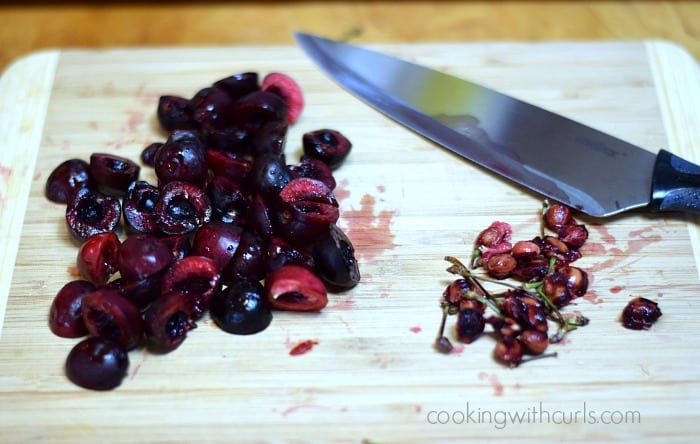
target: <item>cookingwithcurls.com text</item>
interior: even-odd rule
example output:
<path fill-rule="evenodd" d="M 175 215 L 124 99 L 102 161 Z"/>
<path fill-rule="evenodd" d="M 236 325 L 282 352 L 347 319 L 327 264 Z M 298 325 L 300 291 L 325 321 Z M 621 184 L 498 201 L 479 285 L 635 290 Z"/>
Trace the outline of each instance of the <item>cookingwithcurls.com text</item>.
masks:
<path fill-rule="evenodd" d="M 581 424 L 599 424 L 608 425 L 637 424 L 641 423 L 641 413 L 636 410 L 617 410 L 592 408 L 584 401 L 579 409 L 564 409 L 548 408 L 541 402 L 527 408 L 519 409 L 488 409 L 474 406 L 467 402 L 465 409 L 447 410 L 431 410 L 427 412 L 426 419 L 428 423 L 437 425 L 458 424 L 468 425 L 481 424 L 491 424 L 498 429 L 503 429 L 511 425 L 534 424 L 551 424 L 558 425 Z"/>

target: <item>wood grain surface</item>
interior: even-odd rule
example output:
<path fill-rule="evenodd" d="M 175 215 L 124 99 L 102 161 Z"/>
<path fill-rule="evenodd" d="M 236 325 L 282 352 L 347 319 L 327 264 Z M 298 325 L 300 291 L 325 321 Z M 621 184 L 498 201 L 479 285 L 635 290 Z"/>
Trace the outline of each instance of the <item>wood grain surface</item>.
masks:
<path fill-rule="evenodd" d="M 338 37 L 354 34 L 361 42 L 481 41 L 616 40 L 665 39 L 687 48 L 696 58 L 700 57 L 700 1 L 348 1 L 217 1 L 197 2 L 175 1 L 162 2 L 110 1 L 105 2 L 32 0 L 22 2 L 14 0 L 0 4 L 0 69 L 15 58 L 38 49 L 72 47 L 218 45 L 241 44 L 292 44 L 291 31 L 302 30 Z"/>
<path fill-rule="evenodd" d="M 493 341 L 487 337 L 442 356 L 432 348 L 440 317 L 438 297 L 453 277 L 446 272 L 445 254 L 467 259 L 476 233 L 496 219 L 512 223 L 516 238 L 531 238 L 539 232 L 540 198 L 443 151 L 360 103 L 323 75 L 293 46 L 246 45 L 224 47 L 47 51 L 14 64 L 0 82 L 2 113 L 15 115 L 0 126 L 1 139 L 25 153 L 3 175 L 29 194 L 3 204 L 27 216 L 1 221 L 3 241 L 16 242 L 17 256 L 2 257 L 3 281 L 12 268 L 0 340 L 0 441 L 8 443 L 47 442 L 388 442 L 463 442 L 466 438 L 545 442 L 598 441 L 691 442 L 700 431 L 700 352 L 696 340 L 698 270 L 692 238 L 697 222 L 683 218 L 628 214 L 602 221 L 579 217 L 592 233 L 578 264 L 590 272 L 590 292 L 566 311 L 579 311 L 591 319 L 590 325 L 570 334 L 564 343 L 552 347 L 559 357 L 530 362 L 516 369 L 505 368 L 492 360 Z M 101 394 L 80 389 L 67 381 L 62 366 L 73 341 L 52 336 L 45 321 L 54 293 L 73 276 L 76 248 L 65 231 L 62 207 L 46 201 L 42 190 L 48 173 L 59 161 L 105 150 L 136 157 L 147 143 L 163 139 L 153 116 L 157 98 L 164 94 L 188 95 L 218 79 L 242 70 L 285 71 L 299 80 L 308 102 L 301 120 L 290 129 L 287 156 L 291 163 L 299 157 L 302 132 L 324 126 L 341 130 L 355 143 L 350 158 L 336 173 L 342 225 L 355 244 L 364 280 L 351 292 L 332 295 L 329 307 L 319 314 L 276 313 L 272 326 L 259 335 L 238 338 L 223 333 L 206 317 L 178 350 L 165 356 L 134 350 L 128 376 L 117 390 Z M 489 85 L 654 150 L 662 146 L 698 162 L 698 134 L 694 125 L 700 101 L 697 63 L 679 47 L 655 42 L 612 42 L 604 43 L 501 43 L 383 44 L 375 47 Z M 633 295 L 658 300 L 665 315 L 649 332 L 622 329 L 618 314 Z M 308 338 L 319 342 L 307 355 L 289 356 L 289 350 Z M 147 168 L 143 178 L 154 180 Z"/>

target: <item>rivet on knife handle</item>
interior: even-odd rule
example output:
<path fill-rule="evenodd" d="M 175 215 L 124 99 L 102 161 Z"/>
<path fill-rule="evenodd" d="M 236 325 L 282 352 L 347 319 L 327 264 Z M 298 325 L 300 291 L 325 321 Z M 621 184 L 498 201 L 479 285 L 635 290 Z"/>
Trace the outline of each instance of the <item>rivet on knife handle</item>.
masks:
<path fill-rule="evenodd" d="M 700 167 L 677 156 L 665 150 L 660 150 L 656 160 L 652 181 L 652 198 L 650 204 L 650 208 L 655 211 L 673 211 L 700 212 Z"/>

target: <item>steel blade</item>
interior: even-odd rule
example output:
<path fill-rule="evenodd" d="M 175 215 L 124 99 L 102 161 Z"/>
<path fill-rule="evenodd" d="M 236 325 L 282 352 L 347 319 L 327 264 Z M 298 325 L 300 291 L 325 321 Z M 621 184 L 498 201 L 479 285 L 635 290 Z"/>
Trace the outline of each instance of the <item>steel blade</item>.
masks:
<path fill-rule="evenodd" d="M 601 217 L 648 205 L 655 155 L 641 148 L 565 117 L 469 81 L 388 55 L 352 45 L 303 33 L 295 33 L 299 45 L 316 64 L 343 87 L 383 113 L 434 142 L 482 166 L 552 199 L 566 204 L 590 215 Z"/>

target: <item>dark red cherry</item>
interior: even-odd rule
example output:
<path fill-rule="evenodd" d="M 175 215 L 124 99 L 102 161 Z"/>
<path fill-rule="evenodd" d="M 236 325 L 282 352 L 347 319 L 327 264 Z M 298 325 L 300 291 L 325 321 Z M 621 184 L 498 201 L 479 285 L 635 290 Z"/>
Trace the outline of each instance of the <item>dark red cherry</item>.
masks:
<path fill-rule="evenodd" d="M 274 209 L 267 199 L 258 193 L 256 193 L 253 197 L 250 203 L 247 214 L 247 224 L 253 232 L 265 238 L 272 238 L 275 234 L 275 229 L 273 223 Z"/>
<path fill-rule="evenodd" d="M 477 308 L 468 308 L 464 309 L 461 309 L 458 314 L 456 327 L 458 336 L 461 342 L 470 343 L 477 339 L 483 333 L 485 326 L 485 321 L 481 310 Z"/>
<path fill-rule="evenodd" d="M 154 167 L 155 163 L 155 156 L 158 150 L 164 144 L 160 142 L 153 142 L 145 147 L 142 151 L 140 157 L 141 161 L 147 166 Z"/>
<path fill-rule="evenodd" d="M 227 92 L 231 99 L 235 100 L 260 89 L 259 82 L 258 73 L 254 72 L 241 72 L 221 79 L 215 82 L 213 86 L 221 89 Z"/>
<path fill-rule="evenodd" d="M 127 158 L 106 153 L 93 153 L 90 157 L 90 174 L 95 180 L 102 191 L 109 194 L 114 194 L 121 195 L 125 194 L 127 189 L 132 182 L 138 179 L 140 171 L 140 167 L 134 162 Z"/>
<path fill-rule="evenodd" d="M 83 320 L 87 329 L 92 336 L 114 341 L 120 346 L 128 350 L 135 348 L 141 341 L 143 330 L 143 324 L 140 311 L 136 305 L 120 294 L 117 289 L 106 287 L 101 287 L 83 297 L 81 309 Z"/>
<path fill-rule="evenodd" d="M 224 128 L 231 125 L 231 109 L 234 101 L 230 95 L 222 88 L 214 86 L 204 88 L 199 91 L 191 98 L 189 103 L 192 111 L 192 117 L 197 125 L 206 125 L 212 128 Z"/>
<path fill-rule="evenodd" d="M 243 232 L 243 228 L 239 226 L 219 221 L 211 221 L 198 228 L 194 235 L 192 247 L 192 254 L 195 255 L 208 257 L 214 261 L 219 270 L 223 270 L 237 251 Z"/>
<path fill-rule="evenodd" d="M 271 154 L 280 156 L 284 153 L 286 142 L 288 126 L 284 121 L 272 121 L 263 125 L 255 132 L 250 144 L 250 151 L 253 156 L 259 156 L 265 154 Z"/>
<path fill-rule="evenodd" d="M 136 305 L 139 309 L 143 309 L 147 307 L 154 301 L 161 296 L 161 292 L 163 272 L 160 272 L 140 280 L 131 280 L 121 277 L 113 280 L 107 283 L 107 287 L 115 289 L 123 296 Z"/>
<path fill-rule="evenodd" d="M 242 335 L 255 334 L 267 328 L 271 323 L 273 316 L 265 298 L 263 285 L 256 281 L 241 280 L 215 293 L 211 299 L 210 314 L 215 323 L 223 330 L 229 333 Z"/>
<path fill-rule="evenodd" d="M 248 158 L 240 154 L 234 153 L 228 151 L 209 149 L 206 152 L 207 163 L 210 169 L 215 176 L 223 176 L 237 184 L 243 187 L 246 183 L 253 166 L 253 162 Z"/>
<path fill-rule="evenodd" d="M 284 265 L 297 265 L 302 266 L 311 270 L 315 270 L 315 264 L 314 257 L 308 251 L 297 248 L 291 245 L 280 237 L 273 237 L 268 240 L 264 256 L 266 273 L 269 273 Z"/>
<path fill-rule="evenodd" d="M 45 195 L 50 201 L 58 203 L 67 203 L 75 192 L 77 190 L 83 188 L 96 188 L 97 184 L 90 175 L 89 164 L 83 160 L 79 159 L 71 159 L 63 162 L 54 169 L 50 174 L 46 182 L 45 189 Z"/>
<path fill-rule="evenodd" d="M 97 285 L 101 285 L 106 283 L 117 268 L 117 264 L 118 252 L 121 244 L 117 235 L 113 232 L 97 233 L 89 238 L 80 246 L 77 257 L 77 268 L 82 278 Z"/>
<path fill-rule="evenodd" d="M 319 311 L 327 305 L 328 300 L 325 285 L 313 272 L 304 267 L 296 265 L 285 265 L 275 270 L 265 278 L 265 288 L 267 301 L 271 308 L 280 310 L 295 311 Z"/>
<path fill-rule="evenodd" d="M 157 107 L 157 118 L 162 128 L 169 133 L 178 130 L 187 130 L 196 128 L 192 116 L 192 110 L 188 99 L 178 96 L 166 95 L 160 97 Z"/>
<path fill-rule="evenodd" d="M 304 107 L 304 98 L 300 86 L 288 74 L 272 72 L 266 75 L 261 84 L 261 90 L 272 92 L 278 95 L 284 100 L 287 108 L 285 120 L 287 124 L 295 123 L 298 119 Z"/>
<path fill-rule="evenodd" d="M 317 274 L 321 277 L 328 286 L 335 291 L 347 290 L 357 285 L 360 280 L 360 273 L 358 263 L 354 252 L 354 248 L 350 240 L 344 232 L 336 224 L 331 224 L 326 232 L 319 236 L 313 246 L 312 251 Z"/>
<path fill-rule="evenodd" d="M 200 187 L 204 186 L 207 176 L 208 168 L 205 153 L 205 148 L 198 135 L 191 131 L 180 130 L 172 133 L 164 144 L 158 149 L 154 161 L 154 168 L 160 185 L 164 185 L 170 182 L 177 181 L 187 182 Z"/>
<path fill-rule="evenodd" d="M 88 294 L 95 290 L 96 286 L 90 282 L 83 280 L 75 280 L 67 283 L 57 292 L 52 302 L 49 313 L 49 326 L 51 331 L 57 336 L 67 338 L 75 338 L 85 336 L 88 332 L 83 321 L 81 309 L 82 299 Z"/>
<path fill-rule="evenodd" d="M 231 112 L 234 124 L 248 132 L 254 132 L 266 124 L 273 121 L 285 121 L 287 112 L 284 100 L 274 93 L 263 91 L 255 91 L 244 96 L 239 99 L 233 104 Z"/>
<path fill-rule="evenodd" d="M 196 309 L 201 313 L 205 311 L 208 307 L 211 295 L 219 289 L 220 285 L 221 275 L 219 269 L 213 260 L 205 256 L 188 256 L 173 263 L 165 272 L 163 278 L 161 291 L 163 295 L 174 293 L 180 293 L 192 295 L 197 302 Z"/>
<path fill-rule="evenodd" d="M 307 156 L 303 156 L 298 164 L 288 166 L 293 178 L 297 178 L 304 177 L 318 180 L 324 183 L 332 190 L 336 188 L 336 181 L 331 169 L 327 164 L 320 160 Z"/>
<path fill-rule="evenodd" d="M 117 267 L 122 277 L 129 280 L 136 281 L 142 280 L 154 275 L 163 270 L 170 265 L 173 259 L 173 255 L 172 251 L 167 244 L 157 237 L 149 234 L 136 234 L 130 236 L 124 240 L 119 250 L 118 255 Z"/>
<path fill-rule="evenodd" d="M 113 389 L 119 386 L 127 373 L 129 362 L 128 354 L 125 349 L 113 341 L 100 338 L 90 337 L 76 344 L 71 350 L 66 360 L 65 369 L 68 379 L 75 384 L 85 389 L 105 391 Z"/>
<path fill-rule="evenodd" d="M 66 221 L 70 232 L 75 239 L 81 242 L 96 234 L 115 230 L 121 217 L 121 205 L 118 199 L 87 188 L 80 188 L 73 195 L 72 199 L 68 202 L 66 210 Z"/>
<path fill-rule="evenodd" d="M 202 314 L 197 308 L 197 301 L 193 295 L 184 293 L 170 293 L 159 298 L 153 302 L 144 314 L 144 325 L 148 346 L 158 352 L 169 352 L 179 347 L 186 338 L 188 332 L 197 326 L 194 320 Z"/>
<path fill-rule="evenodd" d="M 291 174 L 288 169 L 286 164 L 284 158 L 273 154 L 265 154 L 257 157 L 253 163 L 249 178 L 250 188 L 265 197 L 274 197 L 288 184 L 291 179 Z"/>
<path fill-rule="evenodd" d="M 330 129 L 319 129 L 321 130 L 312 131 L 304 134 L 302 138 L 304 154 L 310 157 L 318 159 L 324 162 L 332 169 L 339 167 L 348 155 L 352 147 L 351 143 L 343 134 L 338 131 Z"/>
<path fill-rule="evenodd" d="M 312 244 L 317 238 L 328 230 L 331 224 L 336 223 L 339 217 L 338 203 L 330 188 L 322 182 L 314 179 L 300 178 L 290 181 L 280 192 L 277 206 L 278 210 L 276 221 L 276 225 L 282 237 L 293 245 L 300 246 L 307 246 Z"/>
<path fill-rule="evenodd" d="M 622 321 L 625 328 L 637 330 L 648 329 L 663 315 L 657 303 L 646 298 L 640 297 L 636 297 L 629 301 L 622 313 Z"/>
<path fill-rule="evenodd" d="M 161 196 L 155 207 L 156 223 L 161 232 L 172 235 L 181 235 L 191 233 L 204 223 L 210 220 L 212 210 L 208 197 L 203 190 L 196 186 L 186 182 L 177 181 L 166 184 L 161 191 Z"/>
<path fill-rule="evenodd" d="M 154 212 L 156 204 L 160 197 L 160 190 L 155 186 L 143 181 L 134 181 L 128 188 L 122 204 L 122 210 L 124 214 L 124 220 L 127 227 L 131 232 L 150 233 L 157 233 L 156 217 Z"/>
<path fill-rule="evenodd" d="M 253 280 L 262 280 L 265 276 L 265 261 L 264 254 L 266 241 L 263 238 L 247 231 L 243 231 L 240 240 L 239 244 L 232 258 L 222 272 L 222 283 L 229 285 L 238 280 L 244 279 Z"/>
<path fill-rule="evenodd" d="M 220 175 L 213 177 L 207 186 L 206 191 L 212 207 L 212 219 L 219 220 L 228 223 L 238 223 L 243 224 L 246 219 L 249 203 L 248 196 L 240 185 L 224 176 Z"/>

